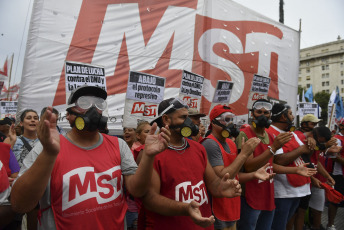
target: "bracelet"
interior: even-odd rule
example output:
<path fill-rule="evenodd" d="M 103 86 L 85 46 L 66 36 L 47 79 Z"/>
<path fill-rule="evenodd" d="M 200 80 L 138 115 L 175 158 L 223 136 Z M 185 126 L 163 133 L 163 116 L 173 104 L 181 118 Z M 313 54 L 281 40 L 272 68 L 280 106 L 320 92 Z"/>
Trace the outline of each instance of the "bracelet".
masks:
<path fill-rule="evenodd" d="M 269 149 L 272 154 L 275 155 L 277 153 L 273 151 L 271 146 L 268 146 Z"/>

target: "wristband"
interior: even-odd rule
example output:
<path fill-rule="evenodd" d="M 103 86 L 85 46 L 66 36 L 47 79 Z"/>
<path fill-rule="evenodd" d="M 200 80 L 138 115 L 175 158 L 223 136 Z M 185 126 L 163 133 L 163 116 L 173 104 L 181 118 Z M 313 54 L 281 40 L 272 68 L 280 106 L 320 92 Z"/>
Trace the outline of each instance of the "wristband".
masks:
<path fill-rule="evenodd" d="M 272 154 L 275 155 L 277 153 L 273 151 L 271 146 L 268 146 L 269 149 Z"/>

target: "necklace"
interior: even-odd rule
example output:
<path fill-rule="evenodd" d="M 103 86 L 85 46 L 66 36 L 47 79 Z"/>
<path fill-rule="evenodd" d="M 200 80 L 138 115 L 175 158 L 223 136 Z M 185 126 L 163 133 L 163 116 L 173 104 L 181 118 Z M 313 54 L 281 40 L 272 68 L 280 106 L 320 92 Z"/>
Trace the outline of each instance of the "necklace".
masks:
<path fill-rule="evenodd" d="M 187 145 L 187 143 L 183 137 L 183 140 L 182 138 L 183 142 L 181 146 L 175 146 L 170 144 L 169 143 L 168 148 L 173 150 L 180 154 L 183 154 L 185 152 Z"/>

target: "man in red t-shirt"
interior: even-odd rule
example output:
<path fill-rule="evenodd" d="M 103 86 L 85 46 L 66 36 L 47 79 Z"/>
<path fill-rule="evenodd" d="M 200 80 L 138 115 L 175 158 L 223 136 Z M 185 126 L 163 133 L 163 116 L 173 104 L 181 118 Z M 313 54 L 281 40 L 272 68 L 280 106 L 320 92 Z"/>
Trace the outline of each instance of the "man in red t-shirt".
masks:
<path fill-rule="evenodd" d="M 19 178 L 14 184 L 11 195 L 11 202 L 15 211 L 24 213 L 33 209 L 39 201 L 42 215 L 42 229 L 114 229 L 123 230 L 125 226 L 125 215 L 127 207 L 123 190 L 123 182 L 128 191 L 135 197 L 140 197 L 145 195 L 148 189 L 155 155 L 164 150 L 168 145 L 170 133 L 167 127 L 162 128 L 160 134 L 153 135 L 157 127 L 155 123 L 146 139 L 141 161 L 138 167 L 128 146 L 123 140 L 98 132 L 106 127 L 107 119 L 103 114 L 107 107 L 106 99 L 107 95 L 106 91 L 98 87 L 84 85 L 72 91 L 68 101 L 67 118 L 72 128 L 66 135 L 59 135 L 56 125 L 57 117 L 52 113 L 53 107 L 49 107 L 41 119 L 38 130 L 38 136 L 41 144 L 35 146 L 25 160 L 35 159 L 28 168 L 23 164 L 26 169 L 25 173 L 20 172 Z M 40 146 L 40 151 L 36 150 Z"/>
<path fill-rule="evenodd" d="M 220 197 L 232 197 L 239 196 L 241 192 L 240 186 L 237 180 L 229 179 L 230 175 L 227 172 L 221 179 L 215 173 L 208 161 L 205 149 L 201 144 L 187 138 L 191 135 L 195 135 L 198 131 L 188 116 L 188 106 L 178 99 L 171 98 L 161 102 L 158 108 L 159 116 L 156 120 L 159 127 L 163 127 L 167 125 L 170 129 L 171 135 L 170 143 L 165 151 L 156 156 L 154 163 L 154 167 L 152 179 L 152 187 L 144 198 L 144 204 L 146 208 L 156 213 L 154 220 L 154 229 L 163 229 L 167 230 L 184 229 L 202 229 L 207 226 L 207 229 L 213 229 L 214 218 L 211 213 L 210 201 L 207 192 L 209 191 L 213 196 Z"/>

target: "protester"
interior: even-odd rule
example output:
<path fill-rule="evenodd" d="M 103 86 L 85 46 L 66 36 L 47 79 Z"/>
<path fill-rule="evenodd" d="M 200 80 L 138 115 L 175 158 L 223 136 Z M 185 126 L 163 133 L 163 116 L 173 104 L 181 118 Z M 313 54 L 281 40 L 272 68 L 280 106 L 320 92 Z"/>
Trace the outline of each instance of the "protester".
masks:
<path fill-rule="evenodd" d="M 200 130 L 201 123 L 201 119 L 199 118 L 207 116 L 205 115 L 207 114 L 199 113 L 200 112 L 196 109 L 198 108 L 189 108 L 188 111 L 188 115 L 192 122 L 192 123 L 198 127 L 199 131 L 197 134 L 197 135 L 190 136 L 191 139 L 197 142 L 199 142 L 204 138 L 201 135 L 201 128 Z"/>
<path fill-rule="evenodd" d="M 310 178 L 312 179 L 311 196 L 309 202 L 309 214 L 312 218 L 311 219 L 311 228 L 316 230 L 321 228 L 321 216 L 324 209 L 325 201 L 325 191 L 321 185 L 321 183 L 326 183 L 332 186 L 335 186 L 335 181 L 326 170 L 324 167 L 326 160 L 326 155 L 335 154 L 341 151 L 341 147 L 334 144 L 328 148 L 324 147 L 323 143 L 327 142 L 325 145 L 331 142 L 331 138 L 332 132 L 326 127 L 316 127 L 310 132 L 306 133 L 307 137 L 311 137 L 315 139 L 317 144 L 316 150 L 314 152 L 311 157 L 311 161 L 316 167 L 318 172 L 315 176 Z M 296 229 L 301 229 L 303 226 L 302 221 L 306 212 L 305 207 L 299 207 L 297 215 L 298 220 Z"/>
<path fill-rule="evenodd" d="M 25 212 L 34 208 L 39 200 L 42 215 L 40 229 L 104 229 L 125 229 L 125 215 L 127 207 L 124 197 L 122 184 L 124 183 L 129 192 L 134 196 L 139 197 L 145 195 L 149 185 L 154 156 L 166 148 L 170 134 L 167 127 L 162 127 L 160 135 L 154 135 L 156 124 L 153 125 L 149 135 L 146 139 L 145 147 L 141 161 L 138 167 L 134 161 L 131 151 L 123 140 L 104 134 L 99 134 L 98 129 L 103 128 L 107 121 L 107 117 L 101 116 L 106 107 L 107 92 L 100 88 L 86 85 L 73 90 L 68 100 L 67 118 L 72 128 L 65 136 L 59 134 L 56 128 L 56 115 L 52 113 L 52 107 L 48 108 L 40 122 L 38 135 L 44 149 L 34 148 L 31 153 L 36 159 L 31 162 L 31 167 L 21 169 L 19 177 L 12 187 L 11 200 L 14 210 L 21 212 Z"/>
<path fill-rule="evenodd" d="M 156 121 L 159 127 L 170 126 L 171 138 L 167 149 L 155 157 L 152 181 L 152 186 L 143 201 L 146 208 L 156 213 L 154 217 L 154 229 L 203 229 L 202 227 L 209 229 L 213 229 L 214 218 L 211 214 L 211 209 L 207 192 L 208 190 L 213 196 L 220 197 L 234 197 L 240 195 L 241 191 L 238 181 L 229 179 L 230 175 L 227 172 L 222 179 L 218 178 L 207 159 L 206 152 L 202 145 L 185 137 L 197 134 L 198 131 L 188 116 L 188 106 L 178 99 L 171 98 L 162 101 L 159 105 L 158 110 L 159 115 Z"/>
<path fill-rule="evenodd" d="M 237 147 L 241 150 L 243 137 L 245 141 L 251 138 L 258 137 L 261 141 L 250 157 L 249 156 L 244 165 L 245 172 L 253 172 L 268 163 L 271 165 L 266 169 L 270 173 L 298 173 L 307 175 L 310 172 L 304 167 L 296 168 L 293 170 L 289 170 L 273 163 L 273 158 L 277 150 L 281 148 L 286 143 L 291 140 L 292 134 L 286 133 L 280 133 L 275 137 L 265 130 L 272 124 L 270 120 L 271 114 L 272 104 L 268 101 L 264 99 L 259 99 L 253 103 L 251 113 L 252 119 L 252 124 L 248 127 L 242 129 L 236 140 Z M 245 196 L 242 196 L 241 203 L 241 218 L 239 222 L 239 229 L 270 229 L 272 224 L 275 210 L 274 189 L 274 181 L 270 180 L 263 182 L 256 180 L 250 180 L 245 185 Z"/>
<path fill-rule="evenodd" d="M 328 156 L 326 164 L 326 168 L 335 182 L 334 188 L 342 194 L 344 195 L 344 182 L 343 178 L 344 174 L 344 148 L 342 148 L 340 152 L 337 154 L 332 156 Z M 338 207 L 342 207 L 344 206 L 344 202 L 339 203 L 341 204 L 336 204 L 329 202 L 328 218 L 328 222 L 327 229 L 330 230 L 336 230 L 336 227 L 334 225 L 334 221 L 336 217 Z M 337 144 L 342 147 L 344 146 L 344 119 L 341 119 L 338 124 L 339 131 L 338 135 L 334 135 L 336 136 L 334 137 L 338 139 Z"/>
<path fill-rule="evenodd" d="M 252 179 L 259 179 L 263 181 L 269 179 L 273 176 L 265 171 L 268 166 L 268 164 L 257 171 L 246 174 L 247 173 L 240 173 L 239 171 L 246 160 L 253 152 L 260 141 L 258 138 L 252 138 L 243 144 L 241 154 L 237 156 L 237 149 L 235 143 L 229 138 L 233 132 L 233 119 L 234 115 L 229 107 L 222 105 L 216 105 L 211 111 L 209 116 L 211 121 L 210 128 L 212 131 L 210 135 L 201 142 L 206 149 L 209 161 L 218 177 L 222 177 L 228 172 L 232 179 L 237 178 L 241 184 Z M 216 229 L 236 230 L 236 221 L 240 219 L 240 197 L 230 198 L 220 198 L 212 197 L 212 212 L 215 218 L 214 226 Z"/>
<path fill-rule="evenodd" d="M 132 128 L 126 127 L 124 128 L 123 129 L 123 138 L 128 145 L 131 150 L 133 150 L 138 147 L 140 146 L 140 144 L 136 139 L 136 133 L 135 128 Z"/>
<path fill-rule="evenodd" d="M 63 134 L 63 135 L 67 133 L 60 127 L 61 126 L 56 125 L 56 129 L 58 130 L 59 134 Z M 59 113 L 57 109 L 53 108 L 53 112 L 56 116 L 58 120 L 59 114 Z M 44 107 L 41 111 L 41 112 L 40 116 L 42 117 L 45 112 L 47 108 L 48 107 Z"/>
<path fill-rule="evenodd" d="M 21 168 L 24 159 L 29 152 L 31 151 L 32 147 L 36 144 L 38 140 L 37 135 L 37 128 L 39 120 L 39 116 L 38 116 L 37 112 L 31 109 L 26 109 L 21 113 L 20 118 L 20 123 L 22 127 L 23 133 L 22 135 L 16 138 L 16 141 L 13 147 L 13 151 L 20 166 Z"/>
<path fill-rule="evenodd" d="M 8 136 L 9 131 L 10 127 L 12 124 L 12 120 L 10 118 L 6 117 L 0 120 L 0 131 L 3 135 Z"/>
<path fill-rule="evenodd" d="M 306 132 L 312 131 L 318 124 L 321 120 L 317 118 L 317 117 L 312 114 L 307 114 L 302 118 L 299 130 L 299 132 L 305 133 Z"/>
<path fill-rule="evenodd" d="M 307 176 L 294 174 L 277 174 L 274 179 L 275 189 L 274 187 L 275 202 L 276 208 L 272 225 L 272 229 L 286 229 L 287 223 L 292 217 L 299 206 L 301 197 L 304 197 L 310 194 L 310 176 L 316 173 L 316 169 L 309 169 L 312 173 L 306 177 Z M 293 122 L 294 118 L 291 107 L 287 105 L 277 103 L 272 108 L 272 124 L 267 131 L 277 138 L 278 135 L 287 133 L 291 135 L 291 139 L 275 152 L 274 161 L 277 164 L 285 166 L 291 170 L 306 166 L 306 162 L 301 158 L 302 154 L 312 154 L 315 142 L 313 142 L 313 146 L 304 145 L 299 139 L 296 134 L 289 131 L 293 129 Z"/>

